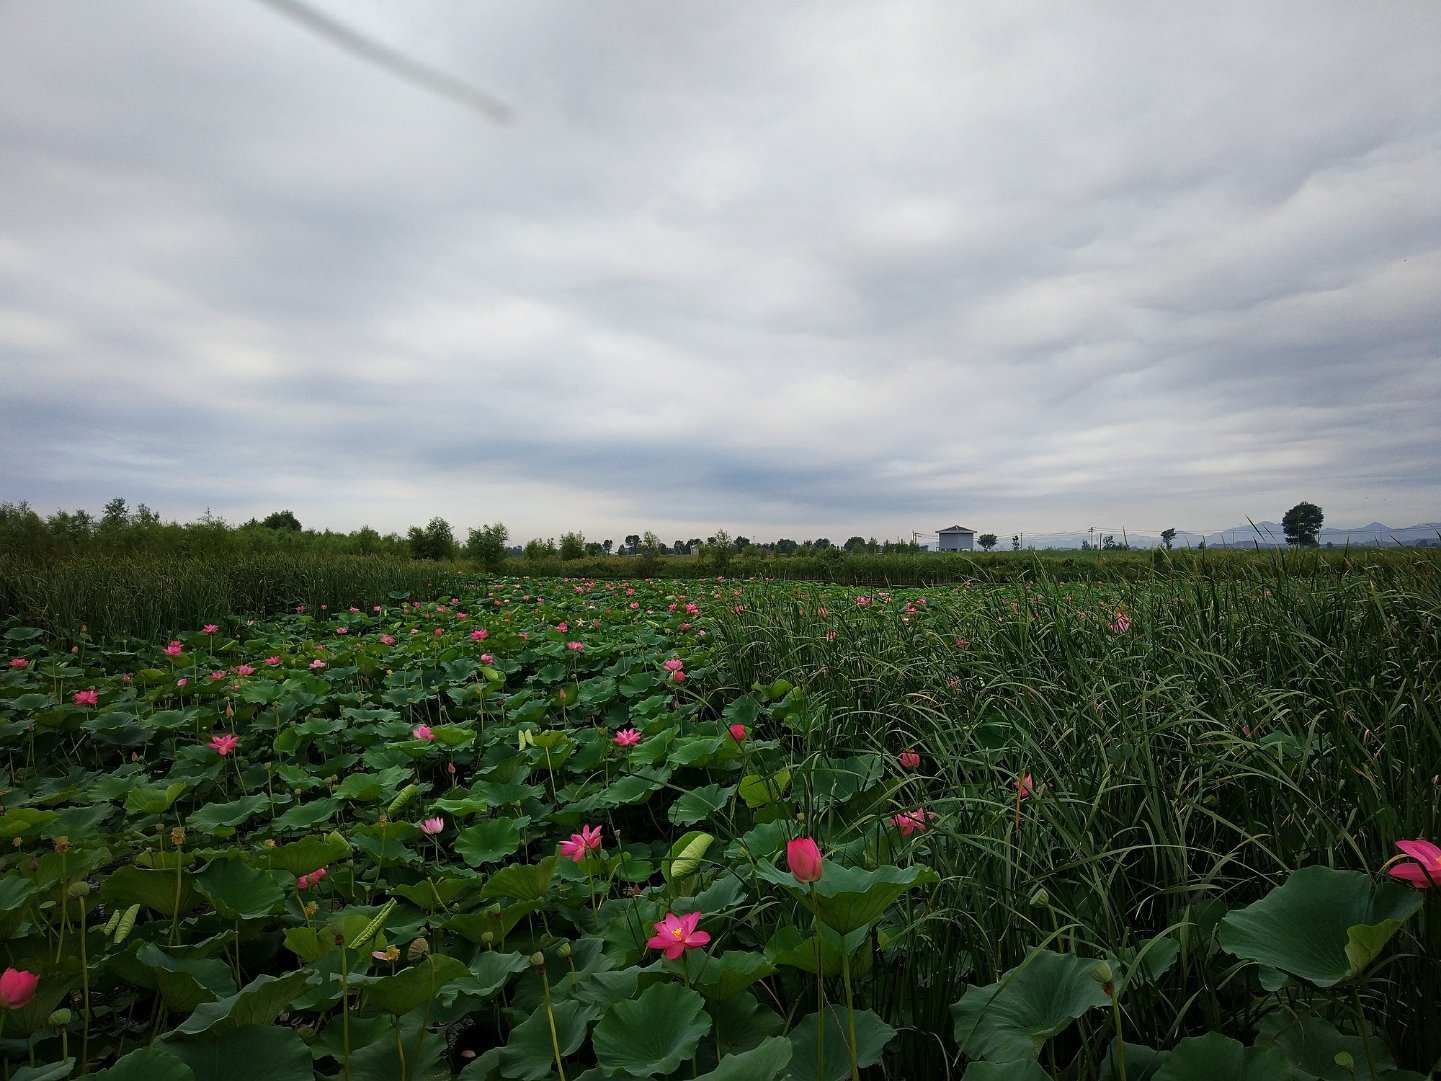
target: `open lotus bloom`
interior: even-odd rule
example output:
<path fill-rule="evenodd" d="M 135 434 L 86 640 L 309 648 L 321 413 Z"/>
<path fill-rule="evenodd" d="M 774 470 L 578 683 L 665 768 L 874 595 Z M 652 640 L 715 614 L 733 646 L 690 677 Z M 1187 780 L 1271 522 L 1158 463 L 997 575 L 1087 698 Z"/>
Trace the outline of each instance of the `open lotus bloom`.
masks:
<path fill-rule="evenodd" d="M 1422 889 L 1441 886 L 1441 847 L 1422 839 L 1396 841 L 1396 847 L 1416 862 L 1400 861 L 1389 869 L 1390 876 Z"/>

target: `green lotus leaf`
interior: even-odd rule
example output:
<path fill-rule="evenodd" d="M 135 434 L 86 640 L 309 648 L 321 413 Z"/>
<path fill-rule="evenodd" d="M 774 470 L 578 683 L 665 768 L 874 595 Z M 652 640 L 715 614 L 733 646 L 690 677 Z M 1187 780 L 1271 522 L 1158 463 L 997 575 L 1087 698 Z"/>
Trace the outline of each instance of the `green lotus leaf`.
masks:
<path fill-rule="evenodd" d="M 724 1056 L 715 1069 L 697 1077 L 694 1081 L 772 1081 L 782 1075 L 793 1054 L 793 1049 L 789 1040 L 783 1037 L 775 1036 L 766 1039 L 750 1050 Z"/>
<path fill-rule="evenodd" d="M 301 994 L 312 974 L 302 969 L 278 977 L 267 975 L 259 976 L 235 994 L 213 1002 L 200 1005 L 173 1033 L 181 1035 L 217 1035 L 248 1027 L 267 1026 Z"/>
<path fill-rule="evenodd" d="M 284 902 L 286 890 L 282 882 L 286 874 L 251 867 L 242 858 L 215 859 L 193 877 L 196 889 L 209 899 L 219 913 L 227 919 L 257 919 L 270 914 Z"/>
<path fill-rule="evenodd" d="M 1424 900 L 1422 892 L 1389 880 L 1376 883 L 1360 872 L 1313 866 L 1300 869 L 1254 904 L 1232 912 L 1222 920 L 1219 936 L 1220 947 L 1237 957 L 1277 968 L 1324 988 L 1358 976 L 1368 967 L 1401 924 L 1421 907 Z"/>
<path fill-rule="evenodd" d="M 505 1046 L 496 1050 L 495 1058 L 502 1068 L 502 1076 L 509 1081 L 537 1081 L 552 1075 L 554 1059 L 550 1021 L 544 1009 L 535 1009 L 527 1019 L 512 1029 Z M 562 1057 L 574 1054 L 585 1041 L 589 1022 L 596 1016 L 596 1011 L 573 1000 L 555 1002 L 553 1013 L 556 1040 Z"/>
<path fill-rule="evenodd" d="M 520 845 L 520 832 L 513 818 L 496 818 L 482 821 L 460 831 L 454 842 L 454 849 L 470 866 L 477 866 L 500 861 L 514 854 Z"/>
<path fill-rule="evenodd" d="M 846 1010 L 839 1006 L 830 1006 L 825 1009 L 824 1044 L 824 1081 L 843 1081 L 851 1076 L 851 1061 Z M 816 1078 L 821 1036 L 815 1013 L 803 1017 L 788 1036 L 793 1052 L 788 1067 L 788 1076 L 796 1081 L 812 1081 Z M 897 1032 L 869 1009 L 854 1013 L 857 1066 L 862 1069 L 879 1061 L 886 1045 Z"/>
<path fill-rule="evenodd" d="M 151 1045 L 131 1051 L 116 1061 L 115 1065 L 91 1075 L 94 1081 L 195 1081 L 195 1073 L 185 1062 L 161 1046 Z"/>
<path fill-rule="evenodd" d="M 596 1027 L 593 1036 L 593 1045 L 598 1063 L 607 1074 L 624 1073 L 634 1077 L 648 1077 L 672 1072 L 693 1055 L 701 1038 L 710 1030 L 711 1020 L 703 1011 L 704 1001 L 700 994 L 674 983 L 656 983 L 637 998 L 614 1003 Z"/>
<path fill-rule="evenodd" d="M 1037 949 L 1018 967 L 1007 972 L 997 982 L 984 986 L 969 985 L 959 1001 L 952 1005 L 955 1038 L 966 1056 L 997 1062 L 1010 1062 L 1035 1057 L 1043 1044 L 1089 1010 L 1109 1005 L 1110 999 L 1092 975 L 1097 963 L 1095 959 Z"/>
<path fill-rule="evenodd" d="M 1247 1047 L 1218 1033 L 1209 1033 L 1203 1036 L 1184 1039 L 1179 1042 L 1153 1076 L 1153 1081 L 1292 1081 L 1295 1075 L 1284 1054 L 1274 1047 L 1268 1046 Z"/>
<path fill-rule="evenodd" d="M 686 792 L 679 797 L 669 810 L 668 817 L 672 823 L 682 826 L 691 825 L 709 818 L 725 808 L 736 792 L 736 785 L 709 784 Z"/>
<path fill-rule="evenodd" d="M 253 1081 L 259 1077 L 269 1081 L 313 1081 L 312 1061 L 309 1049 L 296 1031 L 288 1027 L 256 1024 L 223 1031 L 210 1038 L 187 1040 L 167 1038 L 159 1047 L 181 1060 L 192 1070 L 196 1081 Z"/>
<path fill-rule="evenodd" d="M 1373 1058 L 1379 1071 L 1394 1070 L 1396 1062 L 1388 1046 L 1378 1033 L 1370 1033 L 1369 1044 L 1361 1036 L 1344 1034 L 1328 1021 L 1308 1012 L 1295 1014 L 1276 1009 L 1264 1017 L 1258 1025 L 1257 1045 L 1277 1046 L 1306 1080 L 1345 1081 L 1370 1077 L 1369 1063 Z M 1349 1054 L 1355 1064 L 1355 1072 L 1338 1064 L 1335 1057 L 1341 1053 Z"/>
<path fill-rule="evenodd" d="M 394 975 L 382 977 L 364 988 L 365 1000 L 390 1014 L 403 1015 L 432 999 L 441 988 L 451 981 L 469 974 L 470 970 L 459 960 L 445 955 L 430 955 L 422 962 Z"/>

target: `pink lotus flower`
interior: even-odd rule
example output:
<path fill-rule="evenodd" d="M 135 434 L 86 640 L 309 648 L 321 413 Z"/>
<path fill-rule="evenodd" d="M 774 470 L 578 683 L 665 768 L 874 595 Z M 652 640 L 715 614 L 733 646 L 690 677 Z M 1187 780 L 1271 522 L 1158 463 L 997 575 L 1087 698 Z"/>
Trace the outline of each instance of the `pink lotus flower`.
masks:
<path fill-rule="evenodd" d="M 278 666 L 281 662 L 281 657 L 277 656 L 270 656 L 265 659 L 264 663 L 268 666 L 273 667 Z"/>
<path fill-rule="evenodd" d="M 601 833 L 603 827 L 583 825 L 580 833 L 572 835 L 569 840 L 559 842 L 560 853 L 578 863 L 583 859 L 588 852 L 598 849 L 602 842 Z"/>
<path fill-rule="evenodd" d="M 255 670 L 253 667 L 247 664 L 240 664 L 234 671 L 235 675 L 240 676 L 248 676 L 253 674 Z"/>
<path fill-rule="evenodd" d="M 670 960 L 678 959 L 686 949 L 703 946 L 711 940 L 709 934 L 696 928 L 702 913 L 695 912 L 682 916 L 668 913 L 663 921 L 653 923 L 656 933 L 646 943 L 647 948 L 662 949 L 666 958 Z"/>
<path fill-rule="evenodd" d="M 348 627 L 337 627 L 335 633 L 342 636 L 348 635 Z"/>
<path fill-rule="evenodd" d="M 666 671 L 673 672 L 680 671 L 683 667 L 683 660 L 679 658 L 673 658 L 665 660 L 662 666 Z"/>
<path fill-rule="evenodd" d="M 1131 626 L 1131 618 L 1123 612 L 1117 611 L 1108 625 L 1108 630 L 1114 634 L 1120 634 L 1128 632 Z"/>
<path fill-rule="evenodd" d="M 899 762 L 902 767 L 906 769 L 915 769 L 919 767 L 920 763 L 920 755 L 911 749 L 901 753 L 899 757 Z"/>
<path fill-rule="evenodd" d="M 425 724 L 420 724 L 415 727 L 412 732 L 413 738 L 420 740 L 430 741 L 436 739 L 431 727 Z"/>
<path fill-rule="evenodd" d="M 326 662 L 317 658 L 317 659 L 311 661 L 308 667 L 311 669 L 322 669 L 327 667 Z"/>
<path fill-rule="evenodd" d="M 232 734 L 214 735 L 209 742 L 209 746 L 223 757 L 229 754 L 238 747 L 238 738 Z"/>
<path fill-rule="evenodd" d="M 935 820 L 940 816 L 919 808 L 909 812 L 903 812 L 892 817 L 891 821 L 900 831 L 903 838 L 908 837 L 914 832 L 926 830 L 930 822 Z"/>
<path fill-rule="evenodd" d="M 492 663 L 494 659 L 492 655 L 488 653 L 484 653 L 480 655 L 480 663 L 488 665 Z"/>
<path fill-rule="evenodd" d="M 566 622 L 562 621 L 556 625 L 555 630 L 560 633 L 564 633 L 568 631 L 569 628 Z"/>
<path fill-rule="evenodd" d="M 748 732 L 744 724 L 737 723 L 730 725 L 728 731 L 732 738 L 738 743 L 743 743 L 747 737 Z"/>
<path fill-rule="evenodd" d="M 28 667 L 30 662 L 26 659 L 17 657 L 10 660 L 10 667 L 16 669 L 23 669 Z"/>
<path fill-rule="evenodd" d="M 393 636 L 389 635 L 383 635 L 380 639 L 381 643 L 388 646 L 394 644 L 395 640 Z"/>
<path fill-rule="evenodd" d="M 805 884 L 817 881 L 822 877 L 823 870 L 821 853 L 814 840 L 809 838 L 799 838 L 787 842 L 787 862 L 788 868 L 799 883 Z"/>
<path fill-rule="evenodd" d="M 9 1009 L 19 1009 L 29 1004 L 33 997 L 39 981 L 38 975 L 31 972 L 7 967 L 0 976 L 0 1008 Z"/>
<path fill-rule="evenodd" d="M 98 692 L 92 689 L 76 692 L 73 696 L 73 700 L 76 705 L 85 705 L 94 706 L 98 705 Z"/>
<path fill-rule="evenodd" d="M 214 624 L 205 624 L 202 629 L 202 633 L 209 635 L 213 635 L 217 633 L 219 629 L 218 625 Z"/>
<path fill-rule="evenodd" d="M 224 671 L 218 670 L 210 672 L 210 677 L 212 681 L 219 681 L 225 679 L 228 674 Z"/>
<path fill-rule="evenodd" d="M 324 867 L 320 867 L 306 875 L 297 876 L 297 888 L 301 890 L 305 890 L 313 886 L 326 876 L 328 870 Z"/>
<path fill-rule="evenodd" d="M 441 832 L 444 828 L 445 823 L 443 817 L 432 817 L 424 819 L 420 826 L 421 831 L 427 835 L 433 836 Z"/>
<path fill-rule="evenodd" d="M 1018 794 L 1018 798 L 1025 798 L 1031 795 L 1034 788 L 1034 784 L 1032 775 L 1028 773 L 1018 780 L 1012 782 L 1012 787 L 1016 789 Z"/>
<path fill-rule="evenodd" d="M 1441 886 L 1441 847 L 1422 839 L 1396 841 L 1396 847 L 1416 862 L 1403 862 L 1391 867 L 1388 872 L 1390 876 L 1406 882 L 1419 889 Z"/>
<path fill-rule="evenodd" d="M 583 643 L 579 641 L 571 641 L 566 643 L 567 650 L 576 651 L 576 652 L 583 651 L 585 647 Z"/>
<path fill-rule="evenodd" d="M 641 741 L 642 737 L 641 733 L 632 727 L 620 730 L 615 734 L 614 741 L 615 744 L 622 747 L 628 747 L 636 745 Z"/>
<path fill-rule="evenodd" d="M 174 656 L 179 656 L 183 651 L 183 644 L 178 640 L 172 640 L 164 647 L 164 651 L 167 655 Z"/>
<path fill-rule="evenodd" d="M 478 629 L 472 631 L 470 635 L 471 639 L 477 641 L 488 639 L 488 630 L 484 629 Z"/>

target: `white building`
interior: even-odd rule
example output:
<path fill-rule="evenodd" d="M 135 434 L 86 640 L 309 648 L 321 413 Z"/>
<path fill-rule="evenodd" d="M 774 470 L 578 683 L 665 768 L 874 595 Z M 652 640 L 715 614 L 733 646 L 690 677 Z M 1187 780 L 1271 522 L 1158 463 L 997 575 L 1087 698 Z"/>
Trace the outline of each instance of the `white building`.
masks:
<path fill-rule="evenodd" d="M 955 525 L 938 530 L 939 542 L 938 551 L 969 551 L 974 549 L 975 531 L 959 525 Z"/>

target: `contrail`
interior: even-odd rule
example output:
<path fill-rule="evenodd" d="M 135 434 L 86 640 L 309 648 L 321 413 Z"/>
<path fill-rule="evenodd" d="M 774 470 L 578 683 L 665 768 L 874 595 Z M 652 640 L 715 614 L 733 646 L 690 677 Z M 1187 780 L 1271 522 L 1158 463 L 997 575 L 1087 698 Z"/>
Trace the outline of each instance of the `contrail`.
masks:
<path fill-rule="evenodd" d="M 511 111 L 495 98 L 453 77 L 417 62 L 405 55 L 360 34 L 348 27 L 296 0 L 259 0 L 342 48 L 420 87 L 441 95 L 465 107 L 473 109 L 498 122 L 507 122 Z"/>

